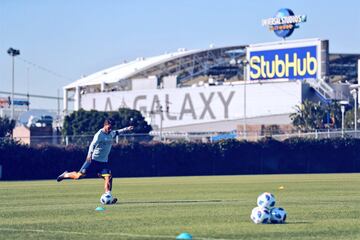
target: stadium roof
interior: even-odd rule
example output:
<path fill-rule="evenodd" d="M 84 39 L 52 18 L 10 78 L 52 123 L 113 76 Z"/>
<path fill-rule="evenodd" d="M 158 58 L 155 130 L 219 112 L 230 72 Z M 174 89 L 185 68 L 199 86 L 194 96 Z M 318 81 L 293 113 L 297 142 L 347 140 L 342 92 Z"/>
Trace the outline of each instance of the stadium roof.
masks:
<path fill-rule="evenodd" d="M 194 57 L 199 58 L 199 56 L 207 56 L 207 60 L 211 54 L 212 56 L 211 61 L 212 61 L 210 65 L 214 65 L 219 64 L 219 52 L 223 53 L 228 51 L 245 49 L 245 46 L 229 46 L 231 47 L 212 48 L 201 50 L 192 50 L 180 49 L 176 52 L 169 53 L 157 56 L 145 58 L 141 57 L 133 61 L 123 63 L 97 72 L 85 77 L 80 78 L 74 82 L 69 84 L 64 87 L 66 89 L 72 89 L 78 86 L 86 86 L 104 84 L 109 84 L 121 81 L 119 80 L 145 77 L 153 75 L 161 75 L 165 70 L 168 75 L 172 75 L 169 71 L 170 67 L 176 67 L 179 69 L 178 64 L 186 62 L 188 66 L 190 62 L 195 62 Z M 199 60 L 200 64 L 204 63 L 204 60 Z M 184 60 L 190 57 L 191 59 Z M 172 71 L 176 74 L 178 72 Z"/>

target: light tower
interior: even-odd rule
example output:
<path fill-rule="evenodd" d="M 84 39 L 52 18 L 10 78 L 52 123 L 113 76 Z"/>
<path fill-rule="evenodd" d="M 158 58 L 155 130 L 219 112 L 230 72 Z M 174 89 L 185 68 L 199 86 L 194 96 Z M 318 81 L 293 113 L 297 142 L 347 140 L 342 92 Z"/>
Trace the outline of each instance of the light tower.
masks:
<path fill-rule="evenodd" d="M 12 55 L 12 83 L 11 100 L 11 117 L 10 117 L 12 121 L 14 118 L 14 70 L 15 56 L 20 55 L 20 50 L 15 49 L 13 48 L 9 48 L 7 51 L 7 52 L 11 57 Z"/>

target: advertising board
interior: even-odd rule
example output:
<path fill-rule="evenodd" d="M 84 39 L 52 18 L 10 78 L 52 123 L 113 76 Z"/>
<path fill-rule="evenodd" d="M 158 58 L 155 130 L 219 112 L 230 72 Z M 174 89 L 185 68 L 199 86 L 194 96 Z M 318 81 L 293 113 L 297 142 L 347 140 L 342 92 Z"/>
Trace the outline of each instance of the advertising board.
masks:
<path fill-rule="evenodd" d="M 326 67 L 328 55 L 328 46 L 327 41 L 315 40 L 305 40 L 301 41 L 288 41 L 276 42 L 272 44 L 264 44 L 250 45 L 247 49 L 247 59 L 248 63 L 247 70 L 247 80 L 273 80 L 282 79 L 293 80 L 316 79 L 320 78 L 326 74 Z"/>

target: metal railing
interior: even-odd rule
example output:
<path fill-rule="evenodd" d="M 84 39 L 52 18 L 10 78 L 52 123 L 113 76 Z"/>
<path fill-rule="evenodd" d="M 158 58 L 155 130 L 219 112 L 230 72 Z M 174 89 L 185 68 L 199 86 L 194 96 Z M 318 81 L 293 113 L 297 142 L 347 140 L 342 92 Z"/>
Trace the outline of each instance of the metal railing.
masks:
<path fill-rule="evenodd" d="M 320 79 L 306 79 L 306 82 L 322 96 L 323 98 L 328 99 L 333 99 L 335 96 L 334 89 L 328 84 L 324 81 Z"/>
<path fill-rule="evenodd" d="M 300 138 L 316 139 L 320 139 L 341 138 L 345 138 L 343 137 L 350 138 L 360 138 L 360 131 L 348 130 L 344 131 L 338 130 L 332 130 L 334 131 L 328 130 L 316 130 L 318 131 L 310 132 L 300 132 L 296 133 L 284 134 L 272 135 L 272 138 L 281 141 L 285 140 L 289 138 L 299 137 Z"/>
<path fill-rule="evenodd" d="M 123 134 L 118 136 L 114 139 L 114 143 L 152 142 L 151 141 L 168 143 L 171 142 L 177 142 L 181 141 L 186 142 L 214 142 L 226 139 L 233 139 L 251 141 L 258 141 L 270 137 L 279 141 L 283 141 L 287 139 L 296 137 L 299 138 L 315 139 L 338 138 L 360 138 L 360 131 L 356 131 L 352 129 L 343 130 L 339 129 L 332 130 L 328 129 L 322 129 L 310 132 L 294 132 L 294 131 L 285 133 L 259 132 L 252 132 L 248 131 L 245 135 L 243 132 L 234 132 L 236 131 L 228 132 L 162 132 L 162 133 L 154 131 L 148 134 Z M 66 145 L 88 146 L 91 142 L 93 138 L 93 135 L 74 135 L 70 136 L 55 135 L 51 136 L 42 136 L 18 137 L 13 139 L 21 143 L 33 145 L 45 144 L 56 145 L 61 145 L 68 146 Z M 0 138 L 1 141 L 7 138 Z"/>

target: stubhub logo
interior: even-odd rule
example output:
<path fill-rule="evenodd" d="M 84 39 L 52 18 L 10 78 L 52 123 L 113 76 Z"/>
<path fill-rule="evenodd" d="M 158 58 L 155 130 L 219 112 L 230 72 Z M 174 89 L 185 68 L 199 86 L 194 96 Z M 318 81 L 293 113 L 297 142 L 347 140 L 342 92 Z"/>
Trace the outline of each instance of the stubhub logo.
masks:
<path fill-rule="evenodd" d="M 260 51 L 256 51 L 250 52 L 249 67 L 250 65 L 250 80 L 278 79 L 279 78 L 297 79 L 308 78 L 316 78 L 318 70 L 318 64 L 316 46 L 311 46 L 307 47 L 302 47 L 283 49 L 270 50 Z"/>

